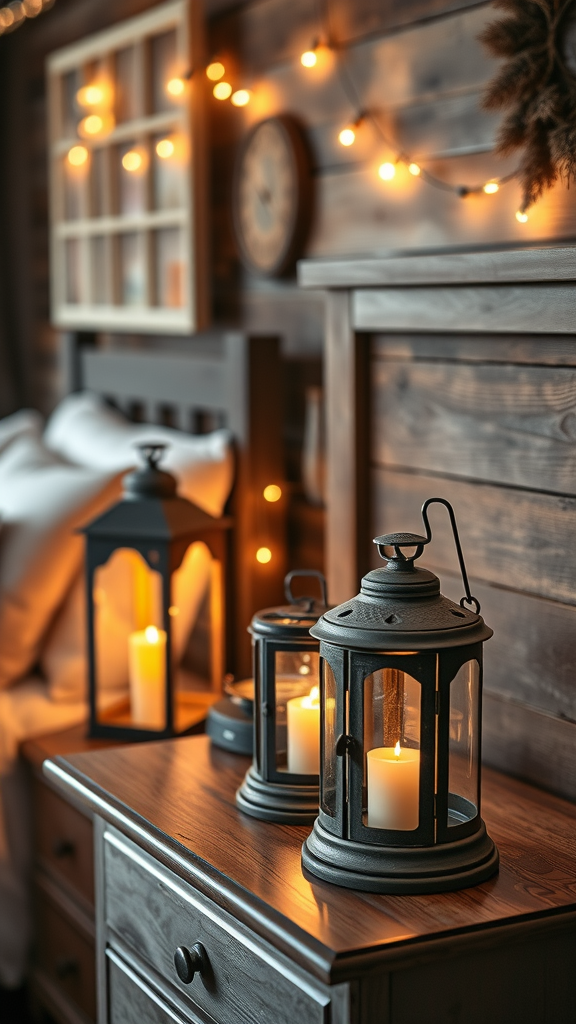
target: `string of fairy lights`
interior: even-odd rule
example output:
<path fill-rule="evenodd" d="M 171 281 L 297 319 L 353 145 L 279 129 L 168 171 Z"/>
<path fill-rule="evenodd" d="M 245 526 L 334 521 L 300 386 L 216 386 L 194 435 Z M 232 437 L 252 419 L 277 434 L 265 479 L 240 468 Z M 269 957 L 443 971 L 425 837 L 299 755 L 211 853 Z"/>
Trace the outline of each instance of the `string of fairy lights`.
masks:
<path fill-rule="evenodd" d="M 13 31 L 19 27 L 28 19 L 32 19 L 53 6 L 55 0 L 14 0 L 10 4 L 0 7 L 0 36 Z"/>
<path fill-rule="evenodd" d="M 339 82 L 353 112 L 352 118 L 337 131 L 338 142 L 345 148 L 353 147 L 363 123 L 370 122 L 386 151 L 390 151 L 395 155 L 379 163 L 377 174 L 383 182 L 390 182 L 395 178 L 399 165 L 404 165 L 412 176 L 441 191 L 449 192 L 462 199 L 472 195 L 495 195 L 504 185 L 518 177 L 518 170 L 475 184 L 455 184 L 440 177 L 424 167 L 396 144 L 387 134 L 383 127 L 378 111 L 364 108 L 361 97 L 346 61 L 348 45 L 335 40 L 330 27 L 330 16 L 328 0 L 319 0 L 319 22 L 322 26 L 321 35 L 312 41 L 310 47 L 299 56 L 300 64 L 311 72 L 321 64 L 325 53 L 333 53 Z M 231 83 L 226 80 L 226 68 L 220 59 L 211 61 L 206 68 L 206 75 L 213 84 L 213 96 L 220 101 L 229 100 L 234 106 L 245 107 L 252 98 L 251 90 L 244 88 L 234 89 Z M 518 209 L 514 215 L 519 223 L 528 222 L 528 215 L 524 209 Z"/>

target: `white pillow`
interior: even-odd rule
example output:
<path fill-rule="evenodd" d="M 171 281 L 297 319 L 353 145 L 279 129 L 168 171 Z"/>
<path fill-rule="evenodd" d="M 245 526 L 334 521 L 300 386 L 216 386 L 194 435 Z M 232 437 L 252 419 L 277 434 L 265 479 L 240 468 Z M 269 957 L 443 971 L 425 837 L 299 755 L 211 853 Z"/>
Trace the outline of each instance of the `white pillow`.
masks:
<path fill-rule="evenodd" d="M 4 451 L 13 440 L 23 435 L 30 435 L 40 439 L 43 423 L 43 419 L 39 412 L 29 409 L 24 409 L 0 420 L 0 454 Z"/>
<path fill-rule="evenodd" d="M 83 538 L 74 532 L 118 498 L 120 491 L 120 475 L 66 464 L 45 448 L 40 440 L 28 433 L 14 439 L 0 456 L 0 517 L 3 523 L 0 538 L 0 689 L 23 676 L 37 661 L 43 635 L 81 566 L 83 554 Z"/>
<path fill-rule="evenodd" d="M 48 420 L 43 439 L 47 447 L 70 461 L 96 469 L 117 471 L 130 469 L 141 462 L 136 446 L 147 441 L 165 442 L 168 446 L 160 467 L 173 473 L 178 479 L 180 494 L 215 516 L 221 515 L 233 482 L 233 461 L 229 431 L 219 430 L 207 435 L 193 436 L 167 427 L 130 423 L 119 413 L 112 409 L 98 396 L 87 391 L 68 396 L 62 401 Z"/>
<path fill-rule="evenodd" d="M 86 623 L 86 599 L 85 576 L 82 572 L 77 578 L 55 620 L 45 643 L 40 662 L 41 670 L 47 679 L 50 697 L 55 701 L 80 701 L 86 699 L 88 687 Z M 128 636 L 136 627 L 132 614 L 132 592 L 129 585 L 130 573 L 126 573 L 127 563 L 121 553 L 110 566 L 107 574 L 104 609 L 100 606 L 107 643 L 101 646 L 98 674 L 98 692 L 126 693 L 128 689 Z M 210 577 L 210 556 L 205 544 L 195 543 L 188 551 L 180 567 L 173 575 L 172 605 L 179 609 L 179 614 L 171 619 L 174 661 L 176 665 L 180 663 Z"/>

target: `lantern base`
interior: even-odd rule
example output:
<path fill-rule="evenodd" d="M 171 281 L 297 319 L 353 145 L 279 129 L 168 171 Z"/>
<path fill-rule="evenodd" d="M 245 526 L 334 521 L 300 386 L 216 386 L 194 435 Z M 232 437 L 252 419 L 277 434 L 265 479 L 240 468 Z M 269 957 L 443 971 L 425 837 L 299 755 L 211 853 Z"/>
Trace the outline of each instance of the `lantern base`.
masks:
<path fill-rule="evenodd" d="M 476 885 L 490 877 L 498 870 L 499 858 L 497 848 L 487 833 L 483 821 L 476 833 L 463 839 L 430 847 L 385 847 L 339 838 L 326 831 L 317 818 L 312 832 L 303 845 L 302 864 L 305 871 L 324 880 L 346 888 L 386 894 L 426 894 L 460 889 Z"/>
<path fill-rule="evenodd" d="M 253 817 L 269 821 L 290 824 L 307 824 L 313 822 L 318 814 L 319 796 L 318 785 L 288 785 L 265 782 L 252 765 L 248 770 L 241 786 L 236 794 L 236 804 L 242 812 Z"/>

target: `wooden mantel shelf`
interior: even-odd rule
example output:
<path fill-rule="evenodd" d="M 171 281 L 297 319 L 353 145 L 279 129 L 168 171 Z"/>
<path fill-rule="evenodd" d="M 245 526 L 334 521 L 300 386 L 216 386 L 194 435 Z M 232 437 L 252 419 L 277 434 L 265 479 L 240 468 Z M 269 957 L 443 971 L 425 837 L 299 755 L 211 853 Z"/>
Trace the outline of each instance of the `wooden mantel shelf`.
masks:
<path fill-rule="evenodd" d="M 298 265 L 298 280 L 301 287 L 321 289 L 350 289 L 395 286 L 520 283 L 554 281 L 576 281 L 576 246 L 531 248 L 477 252 L 379 257 L 302 260 Z"/>
<path fill-rule="evenodd" d="M 396 969 L 419 960 L 458 955 L 463 950 L 493 949 L 496 935 L 501 946 L 520 941 L 547 941 L 558 932 L 576 935 L 576 806 L 488 769 L 483 776 L 483 816 L 501 854 L 500 874 L 479 886 L 454 893 L 407 897 L 360 894 L 304 878 L 301 871 L 300 850 L 308 829 L 270 824 L 247 818 L 236 809 L 234 795 L 249 761 L 210 747 L 207 737 L 192 738 L 58 757 L 44 763 L 45 774 L 52 785 L 97 813 L 171 870 L 322 982 L 333 984 L 375 968 Z"/>

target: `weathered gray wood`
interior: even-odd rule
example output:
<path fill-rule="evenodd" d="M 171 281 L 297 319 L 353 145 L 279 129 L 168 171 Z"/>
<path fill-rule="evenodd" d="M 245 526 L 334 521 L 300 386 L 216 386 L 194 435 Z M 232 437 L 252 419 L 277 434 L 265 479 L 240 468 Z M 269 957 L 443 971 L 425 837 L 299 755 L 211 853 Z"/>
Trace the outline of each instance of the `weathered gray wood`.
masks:
<path fill-rule="evenodd" d="M 373 357 L 389 360 L 457 360 L 465 363 L 474 362 L 505 363 L 549 366 L 576 366 L 576 336 L 559 336 L 542 334 L 534 337 L 524 335 L 516 336 L 492 334 L 484 336 L 456 334 L 402 335 L 387 334 L 373 337 L 372 342 Z"/>
<path fill-rule="evenodd" d="M 301 979 L 288 963 L 272 956 L 264 946 L 258 948 L 234 921 L 187 886 L 175 878 L 122 838 L 108 831 L 104 841 L 106 923 L 112 935 L 117 934 L 144 964 L 148 964 L 180 992 L 218 1020 L 230 1018 L 236 1022 L 250 1024 L 292 1024 L 297 1019 L 325 1024 L 325 1009 L 331 1000 L 326 992 Z M 182 944 L 190 948 L 198 941 L 205 945 L 211 968 L 204 975 L 195 977 L 190 988 L 179 981 L 174 966 L 174 951 Z"/>
<path fill-rule="evenodd" d="M 344 292 L 330 295 L 327 306 L 324 373 L 326 400 L 327 462 L 326 491 L 326 503 L 330 511 L 327 524 L 325 556 L 329 598 L 332 603 L 339 603 L 347 599 L 356 591 L 358 573 L 356 548 L 358 533 L 358 520 L 356 483 L 357 461 L 356 437 L 357 415 L 357 397 L 356 388 L 357 364 L 356 339 L 351 329 L 349 317 L 349 297 Z"/>
<path fill-rule="evenodd" d="M 576 495 L 576 373 L 574 369 L 490 364 L 481 365 L 422 361 L 407 363 L 375 360 L 372 372 L 373 432 L 373 458 L 380 463 L 565 494 Z"/>
<path fill-rule="evenodd" d="M 576 802 L 576 724 L 562 720 L 490 693 L 485 693 L 483 708 L 483 733 L 482 737 L 483 757 L 486 762 L 514 776 L 528 780 L 568 799 Z"/>
<path fill-rule="evenodd" d="M 531 708 L 557 718 L 576 723 L 576 693 L 574 659 L 574 638 L 576 634 L 576 610 L 571 606 L 482 583 L 473 579 L 471 585 L 474 594 L 480 602 L 483 617 L 494 630 L 494 637 L 485 645 L 484 682 L 485 690 L 493 695 Z M 461 578 L 443 571 L 441 575 L 441 592 L 458 602 L 464 593 Z"/>
<path fill-rule="evenodd" d="M 321 288 L 353 288 L 401 285 L 454 284 L 571 281 L 576 280 L 576 245 L 534 249 L 518 249 L 470 253 L 398 256 L 398 258 L 366 258 L 331 260 L 301 261 L 298 268 L 299 282 L 302 287 Z"/>
<path fill-rule="evenodd" d="M 484 285 L 459 287 L 366 289 L 354 292 L 352 298 L 352 322 L 355 329 L 361 331 L 392 329 L 421 330 L 465 330 L 476 331 L 573 333 L 576 319 L 576 286 L 561 284 L 497 286 Z"/>
<path fill-rule="evenodd" d="M 94 826 L 94 876 L 95 898 L 96 950 L 96 1000 L 97 1024 L 108 1024 L 108 982 L 106 960 L 105 892 L 105 875 L 103 838 L 105 829 L 105 824 L 101 816 L 95 815 L 93 820 Z"/>
<path fill-rule="evenodd" d="M 142 1024 L 142 1020 L 149 1024 L 200 1024 L 199 1018 L 188 1009 L 186 1016 L 178 1014 L 164 1002 L 156 991 L 152 988 L 134 971 L 129 968 L 111 949 L 108 954 L 108 965 L 110 996 L 110 1011 L 107 1024 Z"/>
<path fill-rule="evenodd" d="M 373 502 L 372 535 L 396 531 L 423 532 L 419 509 L 426 498 L 438 495 L 447 498 L 454 506 L 469 575 L 485 582 L 512 588 L 572 605 L 576 605 L 576 546 L 570 541 L 576 534 L 576 499 L 393 470 L 375 468 L 373 475 Z M 447 517 L 441 508 L 432 511 L 433 541 L 426 551 L 426 563 L 439 569 L 457 569 L 456 555 Z"/>

